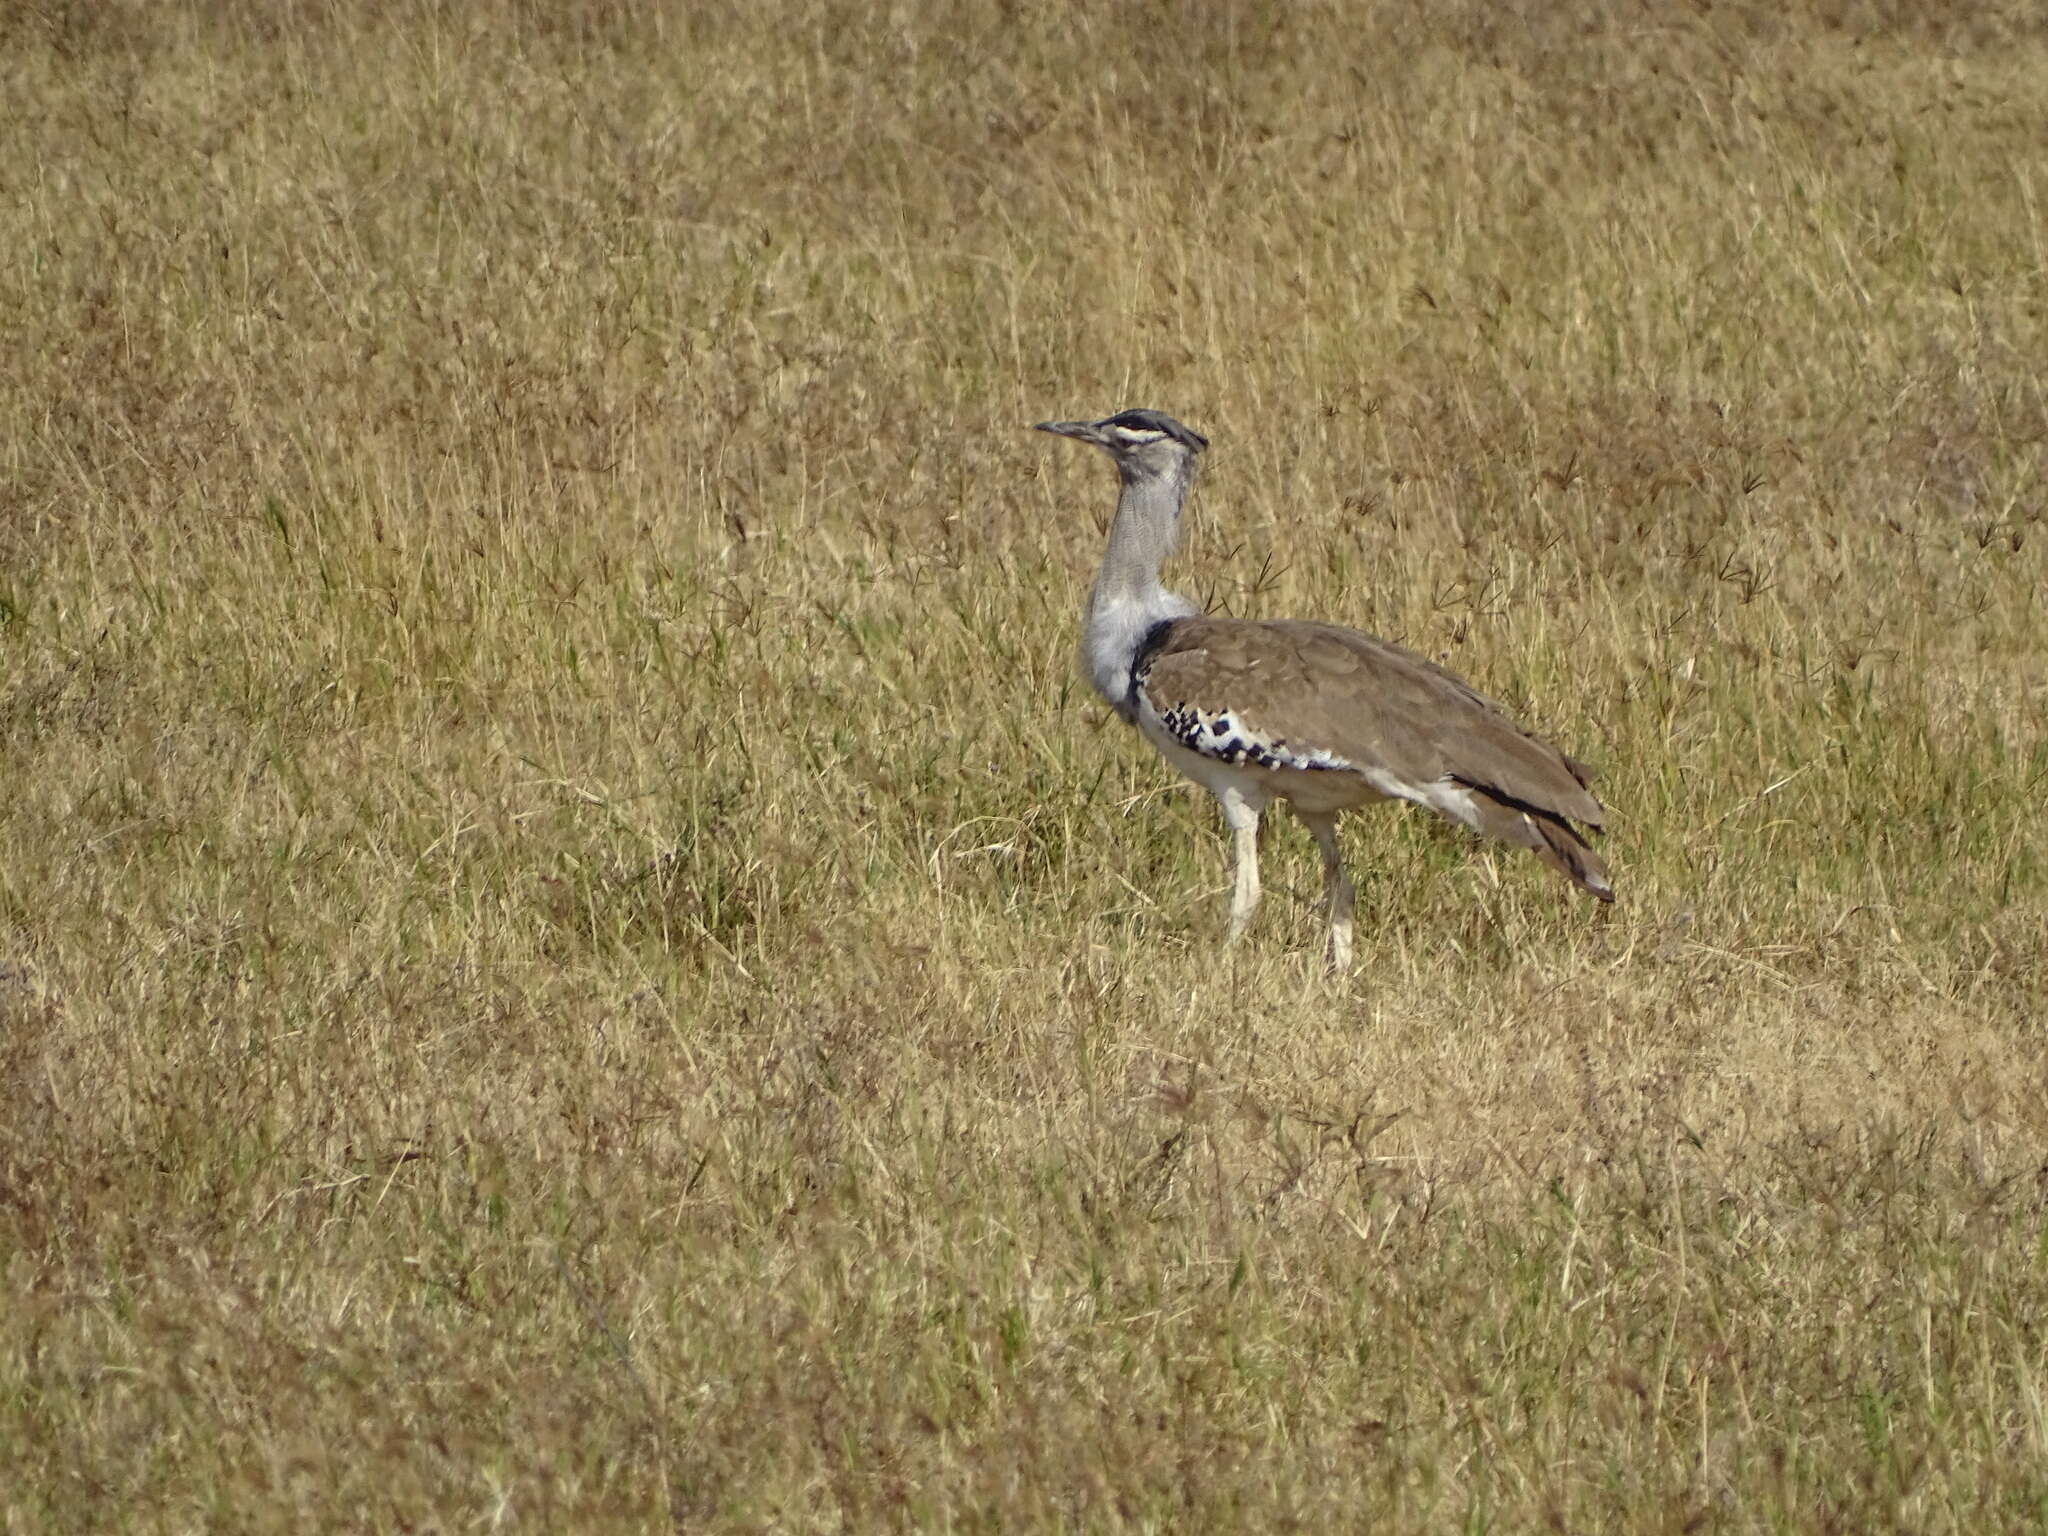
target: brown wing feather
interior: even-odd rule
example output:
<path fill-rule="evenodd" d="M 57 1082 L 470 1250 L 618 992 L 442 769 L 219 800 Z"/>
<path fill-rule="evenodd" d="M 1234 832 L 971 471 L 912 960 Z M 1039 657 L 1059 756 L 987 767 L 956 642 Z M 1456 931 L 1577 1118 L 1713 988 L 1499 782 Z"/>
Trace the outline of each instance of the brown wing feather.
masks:
<path fill-rule="evenodd" d="M 1456 675 L 1401 646 L 1340 626 L 1309 622 L 1193 618 L 1175 623 L 1145 668 L 1144 688 L 1155 701 L 1192 705 L 1210 712 L 1228 707 L 1261 735 L 1329 753 L 1420 786 L 1449 779 L 1527 809 L 1600 828 L 1604 811 L 1587 788 L 1591 775 L 1582 765 L 1522 730 L 1493 702 Z"/>

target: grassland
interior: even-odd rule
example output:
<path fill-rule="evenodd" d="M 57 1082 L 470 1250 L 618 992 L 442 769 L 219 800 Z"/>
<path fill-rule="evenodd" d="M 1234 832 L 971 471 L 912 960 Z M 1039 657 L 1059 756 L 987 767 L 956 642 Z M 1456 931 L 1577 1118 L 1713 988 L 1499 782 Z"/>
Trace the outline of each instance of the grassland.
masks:
<path fill-rule="evenodd" d="M 778 5 L 20 5 L 0 9 L 0 774 L 0 1526 L 10 1532 L 272 1529 L 1990 1530 L 2048 1523 L 2048 887 L 2041 806 L 2048 783 L 2047 32 L 2021 5 Z M 1314 850 L 1291 823 L 1269 835 L 1267 905 L 1247 946 L 1219 951 L 1225 852 L 1212 812 L 1086 696 L 1071 663 L 1076 611 L 1113 492 L 1107 466 L 1024 427 L 1143 403 L 1212 434 L 1181 584 L 1226 611 L 1337 617 L 1441 655 L 1602 769 L 1621 904 L 1578 902 L 1534 865 L 1392 809 L 1349 825 L 1363 913 L 1356 975 L 1322 976 Z"/>

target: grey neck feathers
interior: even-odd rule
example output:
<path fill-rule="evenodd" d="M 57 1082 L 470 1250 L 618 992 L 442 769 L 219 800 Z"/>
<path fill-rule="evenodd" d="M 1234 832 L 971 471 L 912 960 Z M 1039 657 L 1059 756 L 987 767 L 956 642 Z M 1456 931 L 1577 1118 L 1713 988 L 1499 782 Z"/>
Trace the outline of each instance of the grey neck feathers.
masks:
<path fill-rule="evenodd" d="M 1146 633 L 1159 622 L 1200 612 L 1193 603 L 1165 589 L 1158 578 L 1162 564 L 1177 548 L 1181 510 L 1192 476 L 1192 456 L 1167 472 L 1126 474 L 1104 556 L 1089 597 L 1083 635 L 1083 666 L 1093 687 L 1128 720 L 1136 718 L 1131 693 L 1131 667 Z"/>

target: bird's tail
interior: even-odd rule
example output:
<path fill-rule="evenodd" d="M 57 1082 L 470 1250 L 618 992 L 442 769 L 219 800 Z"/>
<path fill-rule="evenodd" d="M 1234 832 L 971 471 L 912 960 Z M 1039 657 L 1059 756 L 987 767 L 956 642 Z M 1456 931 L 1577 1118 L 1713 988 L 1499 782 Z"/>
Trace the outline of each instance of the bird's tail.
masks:
<path fill-rule="evenodd" d="M 1565 820 L 1538 808 L 1500 799 L 1480 789 L 1472 794 L 1471 801 L 1481 833 L 1530 849 L 1541 861 L 1603 902 L 1612 902 L 1616 896 L 1605 864 L 1575 827 Z"/>

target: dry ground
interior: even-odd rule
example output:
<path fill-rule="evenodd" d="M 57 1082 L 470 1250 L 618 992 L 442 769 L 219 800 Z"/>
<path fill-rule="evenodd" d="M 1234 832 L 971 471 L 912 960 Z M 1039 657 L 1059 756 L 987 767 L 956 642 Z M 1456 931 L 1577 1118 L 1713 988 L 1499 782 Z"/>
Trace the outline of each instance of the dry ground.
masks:
<path fill-rule="evenodd" d="M 2048 40 L 2033 6 L 1852 5 L 714 4 L 6 4 L 0 10 L 0 772 L 0 1524 L 7 1532 L 230 1529 L 1975 1530 L 2048 1522 L 2048 871 L 2044 871 Z M 1142 403 L 1213 435 L 1182 583 L 1228 611 L 1342 618 L 1442 655 L 1602 769 L 1622 903 L 1602 912 L 1535 867 L 1393 808 L 1349 825 L 1365 916 L 1355 977 L 1320 976 L 1313 849 L 1280 825 L 1254 940 L 1220 955 L 1224 850 L 1213 813 L 1085 695 L 1071 662 L 1076 610 L 1114 491 L 1108 467 L 1025 426 Z"/>

